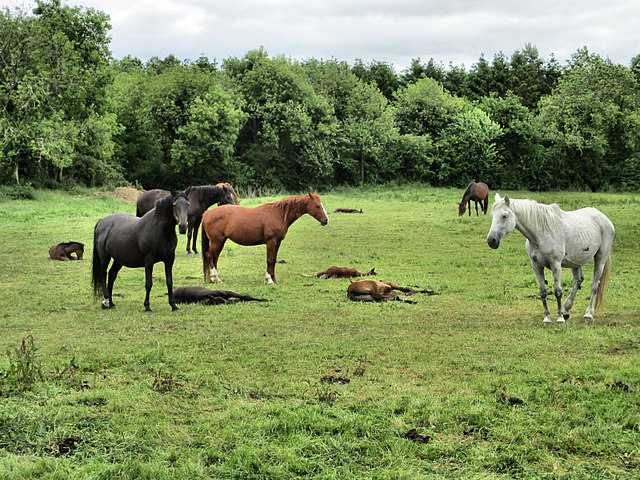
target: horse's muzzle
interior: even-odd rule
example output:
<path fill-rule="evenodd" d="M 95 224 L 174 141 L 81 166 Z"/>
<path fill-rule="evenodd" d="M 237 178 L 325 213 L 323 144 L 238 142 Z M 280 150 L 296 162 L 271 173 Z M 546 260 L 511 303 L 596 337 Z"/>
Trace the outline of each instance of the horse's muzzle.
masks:
<path fill-rule="evenodd" d="M 320 222 L 322 226 L 326 226 L 328 223 L 328 218 L 321 220 Z"/>
<path fill-rule="evenodd" d="M 184 234 L 187 233 L 187 224 L 180 224 L 179 223 L 178 228 L 180 234 Z"/>
<path fill-rule="evenodd" d="M 500 240 L 496 237 L 487 237 L 487 242 L 490 248 L 495 249 L 497 249 L 498 248 L 500 244 Z"/>

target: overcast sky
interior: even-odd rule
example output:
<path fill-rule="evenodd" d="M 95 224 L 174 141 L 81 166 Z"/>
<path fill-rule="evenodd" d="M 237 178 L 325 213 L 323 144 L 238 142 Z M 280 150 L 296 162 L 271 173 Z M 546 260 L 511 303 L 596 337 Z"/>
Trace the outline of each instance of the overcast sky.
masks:
<path fill-rule="evenodd" d="M 146 60 L 154 55 L 163 58 L 171 54 L 182 60 L 195 60 L 202 55 L 219 62 L 228 57 L 241 57 L 250 50 L 263 46 L 271 57 L 282 55 L 297 60 L 310 59 L 339 59 L 352 65 L 357 58 L 367 63 L 376 60 L 392 64 L 399 72 L 409 66 L 412 59 L 420 58 L 424 64 L 431 58 L 447 67 L 451 63 L 469 68 L 483 55 L 490 61 L 498 51 L 509 56 L 529 43 L 537 47 L 542 58 L 547 61 L 553 54 L 562 66 L 580 48 L 585 46 L 592 52 L 628 67 L 632 58 L 640 53 L 640 0 L 541 0 L 535 1 L 501 0 L 177 0 L 62 0 L 63 4 L 96 8 L 111 16 L 111 50 L 115 59 L 130 55 Z M 28 0 L 0 0 L 3 6 L 26 6 L 30 11 L 35 3 Z"/>

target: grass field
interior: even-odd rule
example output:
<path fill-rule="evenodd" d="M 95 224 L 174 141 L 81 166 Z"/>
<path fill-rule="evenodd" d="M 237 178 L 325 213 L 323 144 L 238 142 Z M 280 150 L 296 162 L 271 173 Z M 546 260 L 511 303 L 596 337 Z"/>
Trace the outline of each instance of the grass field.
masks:
<path fill-rule="evenodd" d="M 559 203 L 565 210 L 595 205 L 611 218 L 617 230 L 607 303 L 592 323 L 581 319 L 588 302 L 588 287 L 578 293 L 571 319 L 564 325 L 542 326 L 543 311 L 521 233 L 508 235 L 496 251 L 485 244 L 491 217 L 456 216 L 462 191 L 415 186 L 338 190 L 320 195 L 331 219 L 325 228 L 308 215 L 293 224 L 280 250 L 276 273 L 279 285 L 264 286 L 265 248 L 227 244 L 218 263 L 223 288 L 273 301 L 215 306 L 185 305 L 173 314 L 167 302 L 162 263 L 155 267 L 150 313 L 144 313 L 144 270 L 123 268 L 115 284 L 117 310 L 103 311 L 91 292 L 90 274 L 93 227 L 98 219 L 117 211 L 134 212 L 134 207 L 105 195 L 37 191 L 36 201 L 0 201 L 0 479 L 417 479 L 634 479 L 640 477 L 640 195 L 614 194 L 508 192 L 512 197 Z M 303 278 L 333 265 L 355 267 L 364 272 L 375 266 L 379 279 L 436 290 L 440 296 L 412 295 L 417 304 L 350 302 L 346 297 L 347 279 Z M 203 285 L 201 257 L 185 255 L 186 236 L 179 237 L 173 286 Z M 84 262 L 49 261 L 48 247 L 67 240 L 86 243 Z M 242 205 L 254 206 L 281 196 L 242 199 Z M 362 208 L 365 214 L 333 214 L 336 207 Z M 413 428 L 428 442 L 415 442 L 401 436 Z M 572 275 L 565 269 L 564 288 L 568 293 Z M 587 265 L 585 286 L 593 274 Z"/>

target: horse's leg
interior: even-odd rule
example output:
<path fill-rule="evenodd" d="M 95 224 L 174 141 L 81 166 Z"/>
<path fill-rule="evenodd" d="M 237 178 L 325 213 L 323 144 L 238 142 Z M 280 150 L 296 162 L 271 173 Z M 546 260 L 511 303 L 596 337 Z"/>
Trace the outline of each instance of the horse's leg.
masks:
<path fill-rule="evenodd" d="M 476 215 L 479 216 L 478 207 L 478 201 L 476 200 L 474 200 L 475 205 Z"/>
<path fill-rule="evenodd" d="M 554 294 L 557 301 L 557 305 L 558 317 L 556 321 L 558 323 L 564 323 L 565 319 L 563 315 L 562 304 L 562 268 L 559 262 L 556 264 L 551 264 L 551 270 L 553 275 L 554 283 Z"/>
<path fill-rule="evenodd" d="M 222 283 L 222 282 L 218 275 L 217 266 L 219 256 L 224 246 L 227 239 L 226 237 L 218 238 L 210 239 L 210 246 L 207 252 L 203 252 L 203 255 L 206 255 L 206 260 L 210 266 L 209 271 L 209 278 L 205 278 L 205 282 L 216 283 Z"/>
<path fill-rule="evenodd" d="M 108 274 L 108 282 L 104 291 L 104 299 L 102 303 L 102 308 L 115 308 L 112 298 L 113 290 L 113 286 L 116 278 L 118 274 L 123 265 L 118 263 L 114 260 Z M 106 276 L 106 267 L 105 269 L 105 278 Z"/>
<path fill-rule="evenodd" d="M 152 277 L 153 273 L 153 258 L 149 259 L 145 259 L 145 284 L 146 294 L 144 304 L 146 312 L 151 312 L 150 305 L 150 292 L 152 287 L 153 281 Z"/>
<path fill-rule="evenodd" d="M 544 268 L 539 266 L 532 260 L 531 264 L 539 285 L 539 294 L 541 298 L 544 310 L 545 316 L 543 323 L 548 324 L 552 323 L 550 316 L 550 311 L 548 306 L 547 297 L 547 291 L 545 281 L 544 272 Z"/>
<path fill-rule="evenodd" d="M 488 194 L 487 196 L 484 200 L 483 205 L 482 211 L 483 209 L 483 215 L 486 215 L 488 208 Z"/>
<path fill-rule="evenodd" d="M 194 222 L 192 218 L 189 218 L 188 221 L 187 240 L 186 247 L 186 251 L 189 256 L 192 253 L 190 248 L 192 235 L 194 235 L 195 234 L 194 229 Z M 198 253 L 196 252 L 195 251 L 195 239 L 194 241 L 194 253 Z"/>
<path fill-rule="evenodd" d="M 277 283 L 275 276 L 275 265 L 278 251 L 281 241 L 280 239 L 273 239 L 266 242 L 267 256 L 267 270 L 265 278 L 265 283 L 270 284 Z"/>
<path fill-rule="evenodd" d="M 572 269 L 573 277 L 573 287 L 568 297 L 563 306 L 562 314 L 565 320 L 569 319 L 570 315 L 570 309 L 572 308 L 575 296 L 581 285 L 584 280 L 584 278 L 581 267 L 577 267 Z"/>
<path fill-rule="evenodd" d="M 591 291 L 590 302 L 588 307 L 583 317 L 588 320 L 592 320 L 595 312 L 594 306 L 600 283 L 601 278 L 608 258 L 606 255 L 601 255 L 597 253 L 594 259 L 594 268 L 593 279 L 591 285 Z"/>
<path fill-rule="evenodd" d="M 166 282 L 168 293 L 168 297 L 169 303 L 173 311 L 179 310 L 174 300 L 173 290 L 172 269 L 175 259 L 175 255 L 171 255 L 164 261 L 165 269 L 165 274 Z"/>
<path fill-rule="evenodd" d="M 194 254 L 198 254 L 197 247 L 197 241 L 198 233 L 201 222 L 202 216 L 197 216 L 195 219 L 193 229 L 193 236 L 192 249 Z"/>

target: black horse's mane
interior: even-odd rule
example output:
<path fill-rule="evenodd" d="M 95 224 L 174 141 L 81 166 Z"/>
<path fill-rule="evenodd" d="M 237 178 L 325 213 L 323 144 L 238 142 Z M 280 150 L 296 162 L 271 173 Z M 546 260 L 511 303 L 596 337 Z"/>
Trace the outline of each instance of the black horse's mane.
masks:
<path fill-rule="evenodd" d="M 173 194 L 170 194 L 156 201 L 155 206 L 155 210 L 163 215 L 167 215 L 171 216 L 172 212 L 173 203 L 174 199 Z M 184 198 L 188 199 L 187 195 L 184 191 L 179 191 L 176 197 L 184 196 Z"/>
<path fill-rule="evenodd" d="M 463 193 L 463 198 L 467 196 L 467 195 L 471 193 L 471 189 L 474 184 L 473 182 L 469 184 L 464 194 Z"/>
<path fill-rule="evenodd" d="M 189 186 L 184 192 L 192 201 L 196 200 L 198 201 L 205 202 L 208 200 L 209 194 L 214 193 L 214 194 L 222 191 L 222 188 L 214 185 L 203 185 L 199 186 Z"/>

